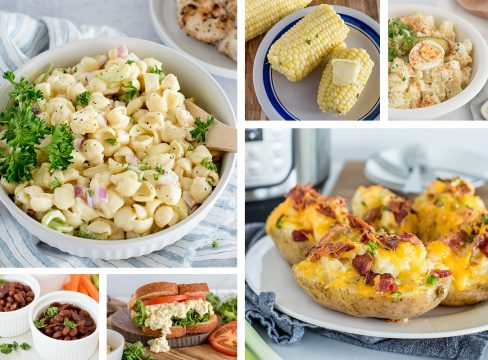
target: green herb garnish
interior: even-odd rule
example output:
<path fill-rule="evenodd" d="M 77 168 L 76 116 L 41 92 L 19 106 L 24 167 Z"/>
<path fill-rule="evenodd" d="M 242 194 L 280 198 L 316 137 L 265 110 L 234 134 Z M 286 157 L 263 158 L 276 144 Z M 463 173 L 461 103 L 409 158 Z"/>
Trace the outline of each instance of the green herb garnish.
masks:
<path fill-rule="evenodd" d="M 24 350 L 25 351 L 29 350 L 31 347 L 31 345 L 27 343 L 23 342 L 25 343 L 21 343 L 20 346 L 20 348 Z"/>
<path fill-rule="evenodd" d="M 153 174 L 153 177 L 156 182 L 159 179 L 160 175 L 166 174 L 164 173 L 166 172 L 164 168 L 163 168 L 159 165 L 158 164 L 155 168 L 156 174 Z"/>
<path fill-rule="evenodd" d="M 201 165 L 207 169 L 211 171 L 218 171 L 217 165 L 212 162 L 212 159 L 208 158 L 205 158 L 201 161 Z"/>
<path fill-rule="evenodd" d="M 134 98 L 134 97 L 138 92 L 138 90 L 130 80 L 129 83 L 126 84 L 122 87 L 125 89 L 130 89 L 126 91 L 125 90 L 120 99 L 126 103 L 127 103 Z"/>
<path fill-rule="evenodd" d="M 206 134 L 207 131 L 210 126 L 214 121 L 215 120 L 213 115 L 209 115 L 206 122 L 202 122 L 200 118 L 201 117 L 196 117 L 194 124 L 196 128 L 192 130 L 191 129 L 190 134 L 193 139 L 198 142 L 205 142 Z"/>
<path fill-rule="evenodd" d="M 400 297 L 401 293 L 402 292 L 396 291 L 394 292 L 392 292 L 391 297 L 394 299 L 398 299 Z"/>
<path fill-rule="evenodd" d="M 286 216 L 283 214 L 281 214 L 277 220 L 276 222 L 276 226 L 278 229 L 282 229 L 283 222 L 283 218 Z"/>
<path fill-rule="evenodd" d="M 56 307 L 52 307 L 48 308 L 45 312 L 45 315 L 49 317 L 51 317 L 57 314 L 58 312 L 58 308 Z"/>
<path fill-rule="evenodd" d="M 133 344 L 126 344 L 123 353 L 122 360 L 154 360 L 151 356 L 145 357 L 145 349 L 143 343 L 139 341 Z"/>
<path fill-rule="evenodd" d="M 91 98 L 92 94 L 92 93 L 88 91 L 84 91 L 76 97 L 75 103 L 79 105 L 86 106 L 84 107 L 88 106 L 90 98 Z"/>
<path fill-rule="evenodd" d="M 417 37 L 411 29 L 409 25 L 395 18 L 396 19 L 389 19 L 388 24 L 388 61 L 392 61 L 403 54 L 408 53 L 417 41 Z"/>
<path fill-rule="evenodd" d="M 70 327 L 71 329 L 75 329 L 77 326 L 77 324 L 73 322 L 68 319 L 65 319 L 63 323 L 64 326 L 66 327 Z"/>
<path fill-rule="evenodd" d="M 376 254 L 376 250 L 378 249 L 378 245 L 374 242 L 370 241 L 368 243 L 368 247 L 366 251 L 372 255 L 373 256 L 377 255 Z"/>
<path fill-rule="evenodd" d="M 218 245 L 219 245 L 217 241 L 212 241 L 211 246 L 214 248 L 218 247 Z"/>
<path fill-rule="evenodd" d="M 148 68 L 147 72 L 150 73 L 158 74 L 158 75 L 162 73 L 162 67 L 161 69 L 159 68 L 155 65 L 153 66 L 149 68 Z"/>
<path fill-rule="evenodd" d="M 128 59 L 130 60 L 125 61 L 127 62 L 125 63 L 130 65 L 134 63 L 136 61 L 132 60 Z"/>
<path fill-rule="evenodd" d="M 482 221 L 484 225 L 488 225 L 488 213 L 486 213 L 482 215 Z"/>
<path fill-rule="evenodd" d="M 61 186 L 61 183 L 58 178 L 55 177 L 50 183 L 49 185 L 50 189 L 54 189 Z"/>
<path fill-rule="evenodd" d="M 427 279 L 427 284 L 432 285 L 436 285 L 439 279 L 437 276 L 433 275 L 429 275 Z"/>
<path fill-rule="evenodd" d="M 115 146 L 117 144 L 117 140 L 114 138 L 108 138 L 104 140 L 106 141 L 105 142 L 109 143 L 110 145 Z"/>
<path fill-rule="evenodd" d="M 306 39 L 305 41 L 309 46 L 311 44 L 311 40 L 310 39 Z"/>

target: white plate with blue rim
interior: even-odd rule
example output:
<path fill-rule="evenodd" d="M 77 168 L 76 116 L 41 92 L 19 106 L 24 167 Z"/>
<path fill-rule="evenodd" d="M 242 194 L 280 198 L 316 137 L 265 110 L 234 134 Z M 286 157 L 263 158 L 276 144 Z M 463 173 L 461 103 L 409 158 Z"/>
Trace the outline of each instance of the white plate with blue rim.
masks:
<path fill-rule="evenodd" d="M 279 21 L 264 37 L 259 47 L 255 57 L 253 69 L 253 78 L 256 95 L 261 106 L 270 120 L 379 120 L 380 106 L 380 24 L 366 15 L 356 10 L 340 6 L 333 6 L 335 11 L 340 15 L 350 30 L 345 42 L 348 48 L 362 48 L 366 50 L 375 64 L 373 71 L 359 100 L 347 115 L 341 116 L 333 112 L 321 112 L 316 100 L 319 83 L 325 66 L 325 62 L 321 64 L 309 75 L 303 80 L 296 82 L 290 82 L 283 75 L 272 69 L 267 59 L 268 52 L 273 43 L 307 14 L 316 7 L 312 6 L 296 12 Z"/>

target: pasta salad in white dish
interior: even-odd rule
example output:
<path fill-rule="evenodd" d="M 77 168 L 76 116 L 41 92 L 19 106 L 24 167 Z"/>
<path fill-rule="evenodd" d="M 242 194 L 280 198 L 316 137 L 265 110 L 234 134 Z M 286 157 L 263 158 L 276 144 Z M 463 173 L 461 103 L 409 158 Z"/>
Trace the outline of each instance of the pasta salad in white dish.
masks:
<path fill-rule="evenodd" d="M 389 19 L 388 28 L 388 43 L 389 73 L 388 81 L 389 95 L 389 107 L 401 109 L 411 109 L 431 106 L 445 101 L 455 96 L 468 86 L 471 78 L 472 66 L 473 45 L 471 39 L 465 39 L 461 42 L 457 37 L 455 25 L 452 21 L 443 20 L 437 25 L 433 16 L 418 12 L 411 15 Z"/>
<path fill-rule="evenodd" d="M 209 150 L 204 144 L 206 131 L 213 121 L 212 115 L 206 119 L 194 118 L 185 108 L 185 96 L 181 93 L 177 77 L 173 74 L 164 74 L 164 64 L 153 58 L 140 59 L 125 46 L 120 46 L 103 55 L 82 58 L 74 67 L 50 70 L 31 83 L 24 79 L 16 82 L 13 73 L 8 72 L 3 75 L 13 86 L 5 112 L 0 113 L 1 139 L 0 175 L 3 188 L 26 213 L 50 228 L 84 238 L 112 240 L 134 238 L 156 232 L 178 223 L 198 208 L 205 201 L 219 181 L 219 167 L 221 153 Z"/>

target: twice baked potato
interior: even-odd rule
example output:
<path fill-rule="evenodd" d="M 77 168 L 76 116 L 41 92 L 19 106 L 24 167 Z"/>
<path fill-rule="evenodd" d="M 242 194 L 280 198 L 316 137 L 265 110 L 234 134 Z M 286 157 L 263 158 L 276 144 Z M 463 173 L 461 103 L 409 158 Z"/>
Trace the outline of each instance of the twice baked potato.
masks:
<path fill-rule="evenodd" d="M 439 240 L 434 241 L 428 244 L 427 249 L 429 258 L 436 264 L 444 266 L 448 268 L 452 271 L 453 279 L 447 298 L 441 303 L 445 305 L 458 306 L 474 304 L 488 299 L 488 213 L 477 210 L 474 210 L 474 214 L 454 232 Z"/>
<path fill-rule="evenodd" d="M 417 213 L 418 219 L 418 236 L 426 244 L 443 238 L 458 231 L 460 226 L 470 219 L 471 216 L 477 211 L 487 212 L 485 205 L 481 198 L 475 195 L 473 186 L 468 182 L 459 178 L 451 179 L 439 179 L 431 183 L 424 193 L 414 199 L 412 209 Z"/>
<path fill-rule="evenodd" d="M 329 197 L 321 195 L 309 184 L 305 185 L 298 185 L 293 188 L 286 197 L 284 202 L 277 206 L 269 216 L 266 223 L 266 230 L 273 240 L 281 254 L 290 264 L 294 264 L 304 259 L 304 251 L 308 248 L 313 245 L 325 235 L 334 224 L 347 221 L 347 212 L 345 200 L 340 197 Z"/>
<path fill-rule="evenodd" d="M 380 185 L 373 185 L 368 187 L 360 186 L 353 196 L 351 203 L 351 208 L 352 214 L 359 217 L 377 229 L 383 228 L 388 230 L 388 232 L 397 234 L 403 231 L 412 233 L 416 233 L 418 228 L 418 219 L 416 214 L 411 210 L 412 202 L 403 198 Z"/>
<path fill-rule="evenodd" d="M 428 258 L 425 247 L 415 235 L 403 232 L 396 235 L 389 234 L 384 231 L 377 232 L 373 227 L 353 215 L 348 215 L 347 223 L 334 225 L 321 240 L 307 251 L 307 258 L 294 266 L 292 270 L 297 283 L 319 304 L 333 310 L 360 317 L 371 317 L 395 320 L 401 320 L 420 315 L 434 308 L 446 298 L 451 281 L 450 271 L 442 267 L 436 268 Z"/>

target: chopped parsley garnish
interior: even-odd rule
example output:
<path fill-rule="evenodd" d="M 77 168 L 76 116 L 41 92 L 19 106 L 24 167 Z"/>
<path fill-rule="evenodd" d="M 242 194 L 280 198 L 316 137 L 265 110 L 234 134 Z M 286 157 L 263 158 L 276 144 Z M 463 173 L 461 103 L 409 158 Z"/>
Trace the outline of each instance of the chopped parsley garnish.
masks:
<path fill-rule="evenodd" d="M 201 117 L 196 117 L 195 122 L 195 129 L 191 130 L 190 133 L 191 137 L 198 142 L 205 142 L 205 137 L 209 127 L 211 126 L 214 121 L 214 116 L 210 114 L 207 118 L 206 122 L 202 122 L 200 118 Z"/>
<path fill-rule="evenodd" d="M 375 256 L 376 252 L 374 252 L 378 249 L 378 245 L 374 242 L 370 241 L 368 243 L 368 247 L 366 251 L 369 253 L 373 256 Z"/>
<path fill-rule="evenodd" d="M 50 189 L 54 189 L 61 186 L 61 183 L 58 178 L 55 177 L 50 183 L 49 185 Z"/>
<path fill-rule="evenodd" d="M 396 58 L 405 53 L 408 53 L 417 41 L 417 37 L 411 29 L 409 25 L 395 18 L 396 19 L 389 19 L 388 24 L 388 61 L 392 61 Z"/>
<path fill-rule="evenodd" d="M 106 141 L 105 142 L 109 143 L 110 145 L 115 146 L 117 144 L 117 140 L 114 138 L 108 138 L 104 140 Z"/>
<path fill-rule="evenodd" d="M 82 105 L 86 107 L 89 103 L 89 101 L 92 95 L 92 93 L 88 91 L 84 91 L 76 97 L 75 103 L 79 105 Z"/>
<path fill-rule="evenodd" d="M 427 279 L 427 284 L 432 285 L 436 285 L 439 279 L 437 276 L 433 275 L 429 275 Z"/>
<path fill-rule="evenodd" d="M 56 315 L 58 312 L 58 308 L 56 307 L 51 307 L 47 309 L 45 313 L 46 315 L 51 317 L 52 316 Z"/>
<path fill-rule="evenodd" d="M 162 68 L 159 68 L 155 65 L 151 67 L 146 71 L 149 73 L 151 73 L 158 74 L 158 75 L 162 73 Z"/>
<path fill-rule="evenodd" d="M 129 89 L 125 91 L 124 92 L 122 96 L 121 95 L 121 100 L 127 103 L 134 98 L 134 97 L 138 92 L 138 90 L 134 85 L 132 81 L 128 81 L 130 82 L 126 84 L 123 87 L 123 89 Z"/>
<path fill-rule="evenodd" d="M 211 171 L 218 171 L 218 169 L 217 165 L 213 163 L 211 158 L 205 158 L 201 161 L 201 165 L 207 169 Z"/>
<path fill-rule="evenodd" d="M 219 245 L 217 241 L 212 241 L 211 246 L 214 248 L 218 247 L 218 245 Z"/>
<path fill-rule="evenodd" d="M 128 59 L 130 60 L 125 61 L 127 62 L 125 63 L 130 65 L 134 63 L 136 61 L 132 60 Z"/>
<path fill-rule="evenodd" d="M 310 39 L 306 39 L 305 41 L 309 46 L 311 44 L 311 40 Z"/>
<path fill-rule="evenodd" d="M 77 324 L 73 322 L 68 319 L 65 319 L 63 323 L 64 326 L 66 327 L 70 327 L 71 329 L 75 329 L 77 326 Z"/>
<path fill-rule="evenodd" d="M 47 309 L 46 310 L 41 318 L 37 320 L 34 320 L 34 325 L 35 325 L 38 330 L 47 326 L 46 321 L 51 317 L 52 317 L 58 313 L 58 308 L 56 307 L 51 307 Z"/>
<path fill-rule="evenodd" d="M 122 360 L 154 360 L 153 357 L 149 356 L 145 357 L 145 349 L 143 343 L 139 341 L 133 344 L 126 344 L 123 353 Z"/>
<path fill-rule="evenodd" d="M 5 127 L 2 138 L 9 147 L 8 153 L 0 153 L 0 174 L 8 183 L 22 183 L 31 179 L 33 170 L 37 167 L 37 150 L 47 153 L 51 166 L 51 170 L 65 170 L 68 166 L 71 159 L 71 153 L 73 149 L 73 135 L 66 124 L 59 124 L 51 126 L 36 115 L 33 108 L 43 97 L 42 93 L 35 89 L 35 85 L 22 77 L 19 82 L 15 82 L 15 75 L 10 71 L 3 73 L 3 78 L 10 82 L 13 88 L 9 95 L 9 100 L 5 112 L 0 112 L 0 126 Z M 49 144 L 42 148 L 38 146 L 47 135 L 52 135 Z"/>
<path fill-rule="evenodd" d="M 158 164 L 155 168 L 156 174 L 153 174 L 153 179 L 157 181 L 159 179 L 160 175 L 166 174 L 164 173 L 166 172 L 164 168 L 163 168 L 159 165 Z"/>
<path fill-rule="evenodd" d="M 9 354 L 13 352 L 14 351 L 18 351 L 20 347 L 21 348 L 25 351 L 29 350 L 31 347 L 31 345 L 27 343 L 23 343 L 19 344 L 15 341 L 12 343 L 8 343 L 0 344 L 0 352 L 4 354 Z"/>
<path fill-rule="evenodd" d="M 279 229 L 281 229 L 283 224 L 283 219 L 285 215 L 283 214 L 281 214 L 276 222 L 276 227 Z"/>

